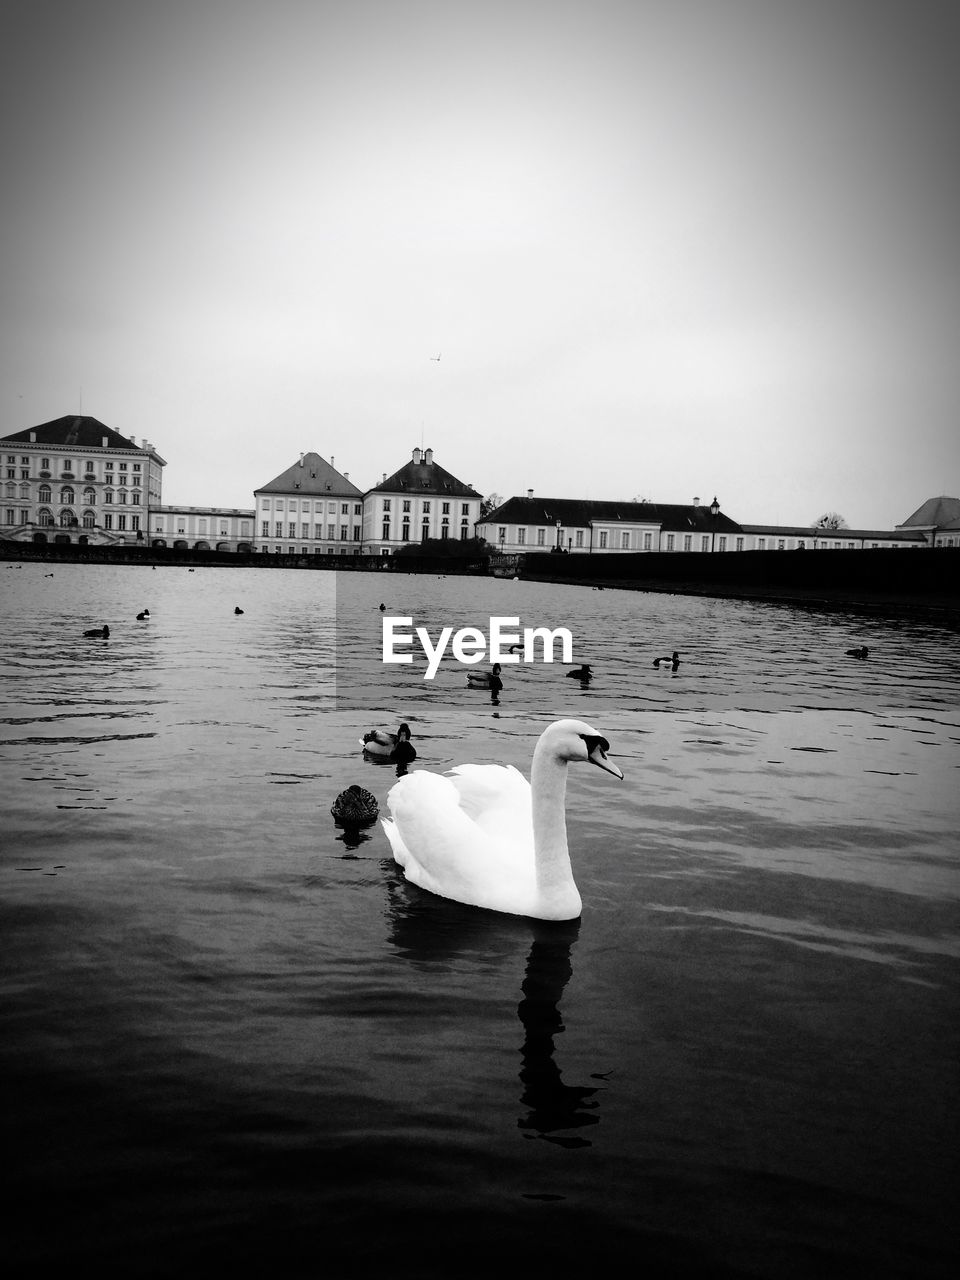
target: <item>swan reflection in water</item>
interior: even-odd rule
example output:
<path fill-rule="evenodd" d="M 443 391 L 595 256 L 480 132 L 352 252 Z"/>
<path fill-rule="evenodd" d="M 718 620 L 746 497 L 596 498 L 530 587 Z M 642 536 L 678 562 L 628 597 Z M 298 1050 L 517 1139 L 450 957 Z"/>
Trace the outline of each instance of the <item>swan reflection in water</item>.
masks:
<path fill-rule="evenodd" d="M 598 1123 L 596 1088 L 564 1084 L 555 1058 L 554 1037 L 565 1030 L 558 1003 L 572 974 L 571 948 L 579 928 L 579 921 L 538 928 L 531 946 L 522 987 L 523 995 L 517 1011 L 526 1036 L 520 1051 L 522 1060 L 520 1079 L 524 1087 L 520 1101 L 530 1110 L 517 1121 L 520 1129 L 536 1131 L 525 1136 L 537 1136 L 567 1148 L 591 1146 L 585 1137 L 561 1136 L 560 1131 L 581 1128 Z"/>
<path fill-rule="evenodd" d="M 383 862 L 390 899 L 391 941 L 403 957 L 417 964 L 461 966 L 465 957 L 486 953 L 501 969 L 519 937 L 530 939 L 517 1014 L 523 1032 L 520 1044 L 519 1099 L 522 1109 L 515 1126 L 529 1139 L 538 1138 L 570 1149 L 593 1145 L 584 1135 L 569 1133 L 599 1123 L 597 1094 L 600 1087 L 565 1084 L 556 1057 L 555 1037 L 565 1031 L 560 1002 L 573 973 L 571 952 L 580 930 L 580 920 L 555 923 L 508 917 L 440 899 L 404 881 L 393 861 Z M 595 1072 L 591 1078 L 601 1082 L 605 1077 Z"/>

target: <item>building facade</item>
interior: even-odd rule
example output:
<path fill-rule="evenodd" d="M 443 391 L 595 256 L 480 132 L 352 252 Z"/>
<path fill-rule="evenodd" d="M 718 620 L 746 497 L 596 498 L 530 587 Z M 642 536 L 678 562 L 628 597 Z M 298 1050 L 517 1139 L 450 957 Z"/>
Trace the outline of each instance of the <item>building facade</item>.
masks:
<path fill-rule="evenodd" d="M 171 505 L 159 505 L 150 512 L 149 541 L 152 547 L 168 547 L 180 550 L 188 549 L 245 552 L 253 551 L 254 509 L 219 508 Z"/>
<path fill-rule="evenodd" d="M 465 541 L 475 536 L 482 498 L 472 486 L 461 481 L 434 461 L 432 449 L 413 448 L 411 460 L 390 476 L 384 474 L 382 482 L 364 494 L 363 515 L 363 543 L 368 552 L 386 556 L 414 543 L 432 539 L 454 539 Z"/>
<path fill-rule="evenodd" d="M 898 531 L 921 533 L 926 544 L 933 547 L 960 547 L 960 499 L 943 495 L 929 499 L 900 525 L 896 526 Z"/>
<path fill-rule="evenodd" d="M 835 529 L 806 526 L 761 525 L 745 524 L 743 528 L 745 539 L 744 549 L 764 551 L 779 550 L 857 550 L 892 547 L 922 547 L 927 545 L 920 531 L 878 531 L 843 528 Z"/>
<path fill-rule="evenodd" d="M 477 533 L 502 554 L 545 551 L 608 554 L 633 554 L 639 552 L 713 552 L 742 550 L 743 529 L 723 514 L 716 499 L 709 507 L 702 507 L 697 498 L 689 505 L 631 501 L 615 501 L 539 498 L 530 489 L 525 497 L 512 497 L 477 522 Z"/>
<path fill-rule="evenodd" d="M 269 554 L 328 555 L 361 555 L 363 544 L 363 495 L 360 489 L 334 468 L 332 457 L 329 463 L 316 453 L 309 452 L 301 455 L 299 461 L 268 483 L 255 491 L 254 546 L 258 552 Z"/>
<path fill-rule="evenodd" d="M 0 442 L 3 473 L 2 536 L 12 540 L 100 545 L 145 542 L 151 510 L 161 502 L 163 459 L 146 439 L 141 446 L 90 416 L 68 416 L 5 436 Z"/>

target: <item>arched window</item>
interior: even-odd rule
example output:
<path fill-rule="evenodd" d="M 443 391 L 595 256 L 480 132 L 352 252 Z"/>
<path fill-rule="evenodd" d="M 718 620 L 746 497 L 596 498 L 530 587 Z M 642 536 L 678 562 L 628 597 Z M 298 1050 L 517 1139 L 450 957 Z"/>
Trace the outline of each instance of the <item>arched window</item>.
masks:
<path fill-rule="evenodd" d="M 49 504 L 52 499 L 52 495 L 51 486 L 47 484 L 40 484 L 38 491 L 38 502 L 45 504 Z"/>
<path fill-rule="evenodd" d="M 38 516 L 37 523 L 42 526 L 51 526 L 54 524 L 54 520 L 51 510 L 43 508 L 38 511 Z"/>
<path fill-rule="evenodd" d="M 96 492 L 93 487 L 89 487 L 84 490 L 83 498 L 84 505 L 92 506 L 96 504 Z"/>
<path fill-rule="evenodd" d="M 112 505 L 114 500 L 113 490 L 107 489 L 104 494 L 104 503 L 108 505 Z"/>
<path fill-rule="evenodd" d="M 95 528 L 96 522 L 96 514 L 92 511 L 88 510 L 83 513 L 83 527 L 87 529 Z"/>
<path fill-rule="evenodd" d="M 60 501 L 61 505 L 72 505 L 75 500 L 73 486 L 64 486 L 61 490 Z"/>
<path fill-rule="evenodd" d="M 74 512 L 68 508 L 64 508 L 60 513 L 59 522 L 61 527 L 69 527 L 77 523 Z"/>

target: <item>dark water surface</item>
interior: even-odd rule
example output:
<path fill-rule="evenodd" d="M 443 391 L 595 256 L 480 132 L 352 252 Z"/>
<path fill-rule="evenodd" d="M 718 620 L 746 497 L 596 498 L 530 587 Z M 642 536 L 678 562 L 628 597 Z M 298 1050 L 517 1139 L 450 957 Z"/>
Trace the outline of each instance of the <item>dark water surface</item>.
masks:
<path fill-rule="evenodd" d="M 100 1275 L 479 1276 L 494 1267 L 546 1267 L 563 1276 L 619 1267 L 644 1276 L 952 1276 L 957 1136 L 959 654 L 956 635 L 934 626 L 785 607 L 501 581 L 270 570 L 8 565 L 0 567 L 3 995 L 0 1047 L 5 1082 L 8 1260 L 18 1276 L 45 1267 L 93 1267 Z M 466 760 L 528 764 L 538 732 L 562 714 L 586 719 L 607 737 L 626 780 L 571 767 L 567 823 L 584 918 L 556 927 L 460 907 L 406 885 L 378 827 L 353 838 L 334 826 L 328 808 L 339 790 L 357 781 L 384 800 L 395 772 L 363 761 L 356 741 L 367 727 L 410 722 L 422 767 L 440 770 Z M 380 603 L 433 629 L 511 614 L 525 625 L 567 625 L 597 676 L 588 690 L 548 665 L 507 670 L 499 708 L 449 660 L 430 683 L 419 668 L 383 667 L 377 645 Z M 679 670 L 654 671 L 651 658 L 679 649 Z M 109 641 L 84 640 L 82 630 L 107 622 Z M 844 656 L 866 643 L 866 663 Z"/>

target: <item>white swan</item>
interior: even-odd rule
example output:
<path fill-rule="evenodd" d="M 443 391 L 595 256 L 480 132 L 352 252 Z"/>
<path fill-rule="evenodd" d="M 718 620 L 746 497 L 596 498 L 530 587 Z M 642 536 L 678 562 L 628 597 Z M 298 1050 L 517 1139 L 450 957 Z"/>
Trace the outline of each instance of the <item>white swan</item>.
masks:
<path fill-rule="evenodd" d="M 422 771 L 406 776 L 392 787 L 386 799 L 392 819 L 381 820 L 395 857 L 408 880 L 426 890 L 458 902 L 507 913 L 547 920 L 569 920 L 579 918 L 583 903 L 573 877 L 568 850 L 564 806 L 568 761 L 588 761 L 623 779 L 623 773 L 607 758 L 608 742 L 589 725 L 579 720 L 565 719 L 551 724 L 540 736 L 533 755 L 530 784 L 513 766 L 465 764 L 443 775 Z"/>

